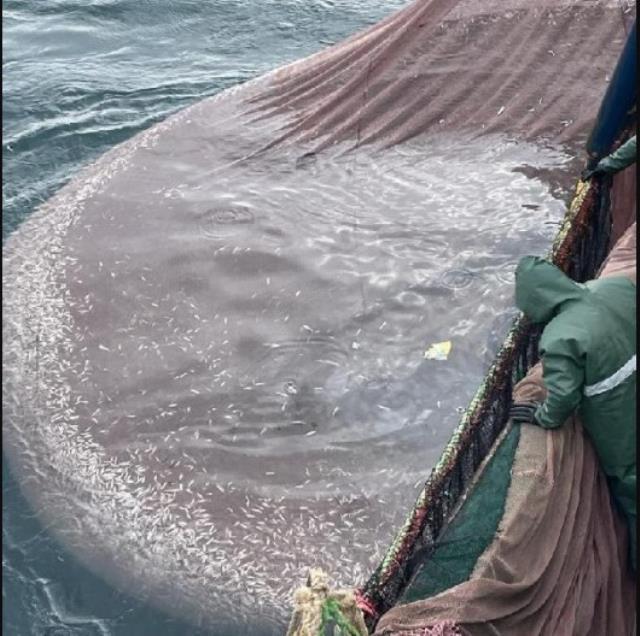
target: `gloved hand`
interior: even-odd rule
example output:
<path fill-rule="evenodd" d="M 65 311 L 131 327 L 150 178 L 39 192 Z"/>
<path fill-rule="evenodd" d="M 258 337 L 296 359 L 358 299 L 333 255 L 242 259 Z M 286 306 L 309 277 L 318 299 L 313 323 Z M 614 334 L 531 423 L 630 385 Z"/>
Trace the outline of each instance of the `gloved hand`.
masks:
<path fill-rule="evenodd" d="M 581 179 L 584 183 L 594 176 L 604 174 L 604 171 L 598 168 L 597 164 L 594 168 L 590 169 L 584 169 L 581 173 Z"/>
<path fill-rule="evenodd" d="M 512 404 L 509 413 L 509 418 L 515 423 L 520 423 L 537 424 L 535 417 L 535 413 L 540 404 L 539 402 L 523 402 Z"/>

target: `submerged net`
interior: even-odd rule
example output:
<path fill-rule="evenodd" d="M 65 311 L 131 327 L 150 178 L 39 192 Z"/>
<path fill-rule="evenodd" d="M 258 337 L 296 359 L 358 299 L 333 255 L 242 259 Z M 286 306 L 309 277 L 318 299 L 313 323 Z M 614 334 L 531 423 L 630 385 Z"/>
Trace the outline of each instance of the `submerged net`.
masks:
<path fill-rule="evenodd" d="M 518 139 L 551 139 L 560 143 L 577 143 L 597 119 L 597 124 L 586 147 L 593 162 L 630 134 L 627 128 L 634 116 L 635 91 L 629 88 L 635 77 L 634 26 L 629 34 L 623 6 L 605 2 L 493 2 L 427 0 L 411 4 L 403 11 L 338 47 L 282 70 L 269 88 L 252 101 L 257 113 L 269 112 L 288 115 L 290 122 L 275 143 L 299 141 L 313 143 L 316 152 L 349 138 L 356 146 L 380 141 L 388 147 L 432 130 L 472 131 L 476 134 L 507 131 Z M 414 506 L 376 570 L 359 592 L 360 604 L 371 628 L 382 614 L 401 601 L 421 566 L 431 559 L 501 433 L 505 430 L 514 386 L 537 361 L 540 330 L 521 317 L 515 321 L 486 376 L 421 491 Z M 580 282 L 594 277 L 613 243 L 625 229 L 631 194 L 628 177 L 620 176 L 579 184 L 549 256 L 568 276 Z M 609 83 L 614 57 L 613 41 L 624 33 L 627 42 L 625 60 Z M 617 88 L 607 96 L 597 117 L 593 107 L 601 101 L 600 89 L 606 83 Z M 617 187 L 626 210 L 617 210 L 612 195 Z"/>
<path fill-rule="evenodd" d="M 369 627 L 375 625 L 378 617 L 396 604 L 410 583 L 417 569 L 434 554 L 443 532 L 475 478 L 478 470 L 506 425 L 514 386 L 538 360 L 538 344 L 542 329 L 529 323 L 522 315 L 516 319 L 486 376 L 462 417 L 440 459 L 427 480 L 414 506 L 377 569 L 359 592 L 360 606 L 366 616 Z M 610 243 L 612 222 L 611 213 L 611 177 L 597 181 L 579 182 L 573 199 L 548 257 L 570 277 L 580 282 L 593 278 L 606 257 Z"/>

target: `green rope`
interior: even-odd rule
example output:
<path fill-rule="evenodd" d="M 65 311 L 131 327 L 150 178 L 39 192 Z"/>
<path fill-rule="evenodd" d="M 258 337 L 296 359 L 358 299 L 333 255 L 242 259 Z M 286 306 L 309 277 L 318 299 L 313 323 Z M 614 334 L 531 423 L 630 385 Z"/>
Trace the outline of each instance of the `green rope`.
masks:
<path fill-rule="evenodd" d="M 325 636 L 326 627 L 332 623 L 339 628 L 341 636 L 361 636 L 361 632 L 352 624 L 346 618 L 342 611 L 339 603 L 334 598 L 327 598 L 322 607 L 322 620 L 318 634 L 318 636 Z"/>

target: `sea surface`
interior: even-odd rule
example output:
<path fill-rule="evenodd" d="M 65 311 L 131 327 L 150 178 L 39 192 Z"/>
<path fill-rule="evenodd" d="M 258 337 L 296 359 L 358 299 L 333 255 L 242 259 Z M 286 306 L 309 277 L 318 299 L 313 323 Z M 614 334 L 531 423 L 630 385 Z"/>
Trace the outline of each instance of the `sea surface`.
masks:
<path fill-rule="evenodd" d="M 242 445 L 237 443 L 238 430 L 220 431 L 220 453 L 242 455 L 244 448 L 259 448 L 261 456 L 280 456 L 289 444 L 321 449 L 333 443 L 354 450 L 370 439 L 378 463 L 397 454 L 389 471 L 404 494 L 385 510 L 386 533 L 372 539 L 373 519 L 363 533 L 372 542 L 360 547 L 375 561 L 388 541 L 388 529 L 401 520 L 500 343 L 514 314 L 511 304 L 513 266 L 520 255 L 545 251 L 563 213 L 567 190 L 524 175 L 523 165 L 544 169 L 566 166 L 570 158 L 559 149 L 537 148 L 494 137 L 490 141 L 457 146 L 454 140 L 435 141 L 427 158 L 422 143 L 411 143 L 378 157 L 361 150 L 355 159 L 319 160 L 306 175 L 273 187 L 269 178 L 248 183 L 242 174 L 234 188 L 247 210 L 279 211 L 284 191 L 289 206 L 305 214 L 277 218 L 280 235 L 287 238 L 292 266 L 291 293 L 312 290 L 322 274 L 341 282 L 331 293 L 342 293 L 340 310 L 317 296 L 306 311 L 313 319 L 326 309 L 326 333 L 343 326 L 340 342 L 321 359 L 307 348 L 275 347 L 259 368 L 264 378 L 252 377 L 255 401 L 291 422 L 269 420 L 275 435 L 262 437 L 266 427 L 240 428 Z M 404 2 L 371 0 L 199 0 L 8 0 L 3 5 L 3 243 L 32 212 L 100 154 L 183 107 L 327 46 L 382 18 Z M 208 634 L 114 589 L 77 562 L 41 524 L 3 460 L 3 630 L 13 636 Z M 289 427 L 311 415 L 317 419 L 334 412 L 335 403 L 342 409 L 338 427 L 313 437 L 289 435 Z M 353 451 L 339 490 L 347 498 L 351 487 L 364 491 L 371 478 L 359 465 L 365 456 Z M 448 368 L 424 362 L 422 354 L 432 342 L 450 339 L 456 352 Z M 457 389 L 435 404 L 419 402 L 425 383 L 435 383 L 434 373 Z M 300 396 L 311 381 L 330 389 L 327 404 L 307 403 Z M 217 241 L 230 241 L 226 219 L 214 219 L 205 229 Z M 236 270 L 220 278 L 221 295 L 235 288 Z M 363 310 L 376 317 L 364 331 L 354 319 Z M 241 357 L 232 353 L 227 367 L 241 379 Z M 395 209 L 394 202 L 415 199 L 418 192 L 424 205 Z M 310 320 L 300 308 L 291 313 L 304 332 Z M 404 456 L 393 440 L 425 453 Z M 365 433 L 352 423 L 356 420 L 377 422 Z M 375 370 L 373 382 L 357 384 L 367 370 Z M 248 293 L 258 294 L 258 280 L 245 281 Z M 388 377 L 404 379 L 401 387 L 388 388 Z M 364 574 L 371 564 L 360 560 L 353 569 Z M 431 414 L 440 407 L 448 411 L 436 417 Z M 242 472 L 242 460 L 233 469 Z"/>

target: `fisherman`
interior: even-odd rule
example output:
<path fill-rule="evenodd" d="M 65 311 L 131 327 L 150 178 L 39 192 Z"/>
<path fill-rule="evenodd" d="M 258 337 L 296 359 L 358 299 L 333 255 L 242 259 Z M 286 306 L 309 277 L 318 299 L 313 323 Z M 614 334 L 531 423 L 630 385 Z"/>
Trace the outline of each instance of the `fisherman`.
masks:
<path fill-rule="evenodd" d="M 635 162 L 637 153 L 636 146 L 636 135 L 634 135 L 615 151 L 598 162 L 594 168 L 590 169 L 585 169 L 582 173 L 581 177 L 583 181 L 588 181 L 591 177 L 605 174 L 612 175 L 626 168 Z"/>
<path fill-rule="evenodd" d="M 630 532 L 631 567 L 636 570 L 636 286 L 628 277 L 607 277 L 580 284 L 572 280 L 550 262 L 534 256 L 525 256 L 516 268 L 516 306 L 534 323 L 546 323 L 539 345 L 546 399 L 541 403 L 514 403 L 509 414 L 514 422 L 535 424 L 547 429 L 559 428 L 577 410 L 587 432 L 593 443 L 602 468 L 608 479 L 613 498 L 627 519 Z"/>

